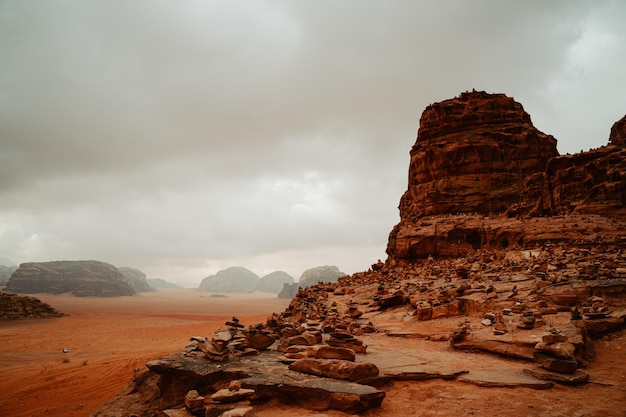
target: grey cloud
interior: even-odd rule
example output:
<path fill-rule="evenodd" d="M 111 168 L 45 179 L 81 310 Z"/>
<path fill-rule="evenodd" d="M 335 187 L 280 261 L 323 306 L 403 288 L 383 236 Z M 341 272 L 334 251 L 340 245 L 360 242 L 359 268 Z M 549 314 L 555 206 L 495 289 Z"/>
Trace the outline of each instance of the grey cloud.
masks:
<path fill-rule="evenodd" d="M 622 24 L 626 8 L 620 1 L 476 2 L 279 1 L 215 2 L 194 1 L 0 2 L 0 254 L 19 261 L 94 257 L 159 273 L 200 277 L 238 261 L 270 273 L 274 265 L 302 270 L 334 258 L 361 270 L 384 254 L 387 234 L 397 219 L 397 204 L 406 184 L 409 150 L 415 139 L 420 115 L 425 106 L 473 88 L 510 94 L 522 103 L 540 129 L 557 137 L 561 153 L 605 145 L 611 124 L 625 114 L 626 96 L 620 70 L 626 61 L 626 30 Z"/>

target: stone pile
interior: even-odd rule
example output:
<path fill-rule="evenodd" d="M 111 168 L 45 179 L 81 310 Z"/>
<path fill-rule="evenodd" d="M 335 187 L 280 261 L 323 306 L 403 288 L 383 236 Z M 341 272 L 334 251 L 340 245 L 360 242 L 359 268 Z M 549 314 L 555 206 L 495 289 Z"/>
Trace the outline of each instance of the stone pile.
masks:
<path fill-rule="evenodd" d="M 257 353 L 270 347 L 277 339 L 277 335 L 270 330 L 263 324 L 258 324 L 251 326 L 246 330 L 237 317 L 233 317 L 232 320 L 225 322 L 226 330 L 220 329 L 215 332 L 211 338 L 196 336 L 191 337 L 190 342 L 185 348 L 184 351 L 190 354 L 200 351 L 208 358 L 214 361 L 222 362 L 227 360 L 232 356 L 243 356 Z"/>

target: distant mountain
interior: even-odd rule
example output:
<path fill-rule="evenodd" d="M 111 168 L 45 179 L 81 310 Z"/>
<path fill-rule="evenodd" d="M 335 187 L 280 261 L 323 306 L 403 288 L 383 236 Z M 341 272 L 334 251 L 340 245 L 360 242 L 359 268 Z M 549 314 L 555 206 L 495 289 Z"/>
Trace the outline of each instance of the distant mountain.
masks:
<path fill-rule="evenodd" d="M 286 272 L 280 271 L 275 271 L 260 278 L 257 284 L 256 290 L 266 292 L 277 294 L 283 289 L 284 284 L 290 284 L 294 283 L 294 278 Z"/>
<path fill-rule="evenodd" d="M 337 266 L 321 266 L 313 268 L 304 271 L 299 280 L 300 285 L 301 287 L 312 286 L 320 282 L 336 282 L 338 278 L 347 275 L 340 271 Z"/>
<path fill-rule="evenodd" d="M 15 271 L 18 267 L 14 265 L 10 266 L 0 265 L 0 285 L 6 285 L 8 282 L 11 276 Z"/>
<path fill-rule="evenodd" d="M 171 283 L 159 278 L 155 278 L 157 279 L 147 279 L 147 281 L 150 287 L 155 290 L 162 289 L 178 289 L 182 288 L 181 286 Z"/>
<path fill-rule="evenodd" d="M 257 287 L 259 281 L 259 277 L 251 271 L 243 267 L 233 266 L 219 271 L 214 275 L 209 276 L 203 279 L 197 291 L 208 292 L 218 292 L 222 293 L 243 292 L 253 292 Z"/>
<path fill-rule="evenodd" d="M 135 295 L 137 291 L 114 265 L 103 262 L 90 260 L 92 261 L 63 261 L 22 263 L 12 275 L 6 287 L 6 291 L 25 294 L 44 292 L 55 294 L 71 292 L 76 296 L 120 296 Z"/>
<path fill-rule="evenodd" d="M 147 282 L 145 273 L 137 269 L 128 267 L 118 267 L 118 269 L 122 274 L 122 275 L 128 279 L 131 285 L 135 288 L 137 292 L 150 292 L 154 291 L 152 287 Z"/>

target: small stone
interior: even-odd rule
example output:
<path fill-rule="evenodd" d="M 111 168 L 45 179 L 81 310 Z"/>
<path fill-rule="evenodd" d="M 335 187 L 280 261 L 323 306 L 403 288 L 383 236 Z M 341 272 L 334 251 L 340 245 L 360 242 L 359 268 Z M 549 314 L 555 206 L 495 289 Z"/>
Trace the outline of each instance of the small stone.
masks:
<path fill-rule="evenodd" d="M 252 389 L 246 389 L 242 388 L 236 391 L 232 391 L 228 389 L 222 389 L 211 395 L 211 400 L 222 403 L 228 403 L 240 401 L 249 398 L 256 392 Z"/>
<path fill-rule="evenodd" d="M 536 344 L 535 349 L 541 352 L 544 352 L 561 359 L 572 359 L 574 355 L 575 350 L 575 346 L 571 343 L 567 342 L 557 342 L 548 344 L 542 341 Z"/>
<path fill-rule="evenodd" d="M 186 408 L 191 409 L 195 409 L 199 408 L 204 407 L 204 397 L 199 395 L 199 393 L 195 390 L 190 390 L 185 396 L 184 400 Z"/>
<path fill-rule="evenodd" d="M 351 361 L 355 361 L 355 351 L 351 349 L 339 347 L 323 345 L 318 348 L 315 354 L 315 358 L 320 359 L 338 359 Z"/>
<path fill-rule="evenodd" d="M 235 380 L 234 380 L 229 383 L 228 390 L 233 391 L 239 391 L 241 388 L 241 384 L 239 381 Z"/>
<path fill-rule="evenodd" d="M 578 362 L 574 359 L 561 359 L 553 357 L 547 354 L 541 352 L 535 351 L 533 355 L 534 359 L 538 364 L 544 368 L 552 371 L 570 374 L 574 372 L 578 369 Z"/>

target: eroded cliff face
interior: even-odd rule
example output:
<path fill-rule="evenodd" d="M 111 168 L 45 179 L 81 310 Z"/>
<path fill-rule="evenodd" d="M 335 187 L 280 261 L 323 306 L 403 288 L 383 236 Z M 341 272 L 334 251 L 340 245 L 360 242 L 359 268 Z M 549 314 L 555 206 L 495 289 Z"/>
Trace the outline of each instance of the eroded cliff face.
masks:
<path fill-rule="evenodd" d="M 595 214 L 615 218 L 623 218 L 626 214 L 625 210 L 626 204 L 626 116 L 613 125 L 608 145 L 603 147 L 575 154 L 556 157 L 548 161 L 545 171 L 531 176 L 525 180 L 524 187 L 519 203 L 511 207 L 509 214 L 532 216 L 550 216 L 566 214 Z"/>
<path fill-rule="evenodd" d="M 417 140 L 411 151 L 408 186 L 400 202 L 400 221 L 390 233 L 387 247 L 388 263 L 405 263 L 431 256 L 463 256 L 479 249 L 501 249 L 539 245 L 557 241 L 576 240 L 582 245 L 591 245 L 599 241 L 621 245 L 626 224 L 626 117 L 614 124 L 608 146 L 573 155 L 558 156 L 555 139 L 537 130 L 520 104 L 505 95 L 470 92 L 450 100 L 428 106 L 421 117 Z"/>
<path fill-rule="evenodd" d="M 459 97 L 428 106 L 422 114 L 417 140 L 412 149 L 408 179 L 408 189 L 402 197 L 400 204 L 400 215 L 402 220 L 414 220 L 423 216 L 443 214 L 476 213 L 489 215 L 503 212 L 512 204 L 518 201 L 525 177 L 544 170 L 549 159 L 558 155 L 555 138 L 536 129 L 521 104 L 502 94 L 490 94 L 483 92 L 462 93 Z"/>

